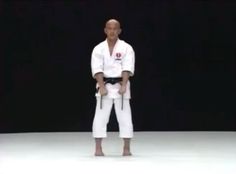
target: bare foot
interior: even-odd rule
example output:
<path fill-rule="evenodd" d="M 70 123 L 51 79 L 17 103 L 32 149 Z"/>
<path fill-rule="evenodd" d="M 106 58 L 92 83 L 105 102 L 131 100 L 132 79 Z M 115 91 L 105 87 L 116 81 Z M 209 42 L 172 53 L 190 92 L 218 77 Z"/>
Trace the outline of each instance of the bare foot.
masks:
<path fill-rule="evenodd" d="M 95 156 L 104 156 L 104 154 L 101 149 L 96 149 L 95 154 Z"/>
<path fill-rule="evenodd" d="M 95 138 L 96 145 L 95 148 L 95 154 L 93 155 L 98 156 L 104 156 L 104 154 L 102 150 L 102 144 L 101 146 L 102 142 L 102 138 Z"/>
<path fill-rule="evenodd" d="M 132 154 L 129 149 L 124 149 L 123 152 L 123 156 L 132 156 Z"/>

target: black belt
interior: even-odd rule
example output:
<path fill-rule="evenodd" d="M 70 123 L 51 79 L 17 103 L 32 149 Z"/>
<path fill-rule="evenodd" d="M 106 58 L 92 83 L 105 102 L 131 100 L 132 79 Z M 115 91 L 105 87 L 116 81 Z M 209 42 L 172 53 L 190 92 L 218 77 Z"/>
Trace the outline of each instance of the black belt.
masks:
<path fill-rule="evenodd" d="M 109 83 L 113 85 L 122 81 L 122 78 L 121 77 L 115 78 L 108 78 L 104 77 L 104 82 L 105 84 Z"/>
<path fill-rule="evenodd" d="M 121 77 L 115 78 L 108 78 L 104 77 L 103 80 L 104 80 L 104 84 L 108 84 L 109 83 L 113 85 L 122 81 L 122 78 Z M 99 90 L 99 86 L 96 90 L 96 92 L 97 94 Z"/>
<path fill-rule="evenodd" d="M 115 78 L 108 78 L 104 77 L 104 84 L 105 84 L 109 83 L 113 85 L 122 81 L 122 78 L 121 77 Z M 102 95 L 100 98 L 100 109 L 102 109 Z M 123 111 L 123 94 L 122 97 L 122 101 L 121 108 Z M 99 86 L 97 89 L 97 93 L 99 90 Z"/>

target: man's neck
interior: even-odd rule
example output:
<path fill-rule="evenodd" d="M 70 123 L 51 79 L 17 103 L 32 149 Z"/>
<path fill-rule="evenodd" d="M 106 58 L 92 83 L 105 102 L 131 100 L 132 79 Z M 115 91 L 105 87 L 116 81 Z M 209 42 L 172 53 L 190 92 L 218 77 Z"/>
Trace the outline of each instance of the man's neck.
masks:
<path fill-rule="evenodd" d="M 108 45 L 110 46 L 114 46 L 116 43 L 118 39 L 118 38 L 114 40 L 111 40 L 107 39 Z"/>

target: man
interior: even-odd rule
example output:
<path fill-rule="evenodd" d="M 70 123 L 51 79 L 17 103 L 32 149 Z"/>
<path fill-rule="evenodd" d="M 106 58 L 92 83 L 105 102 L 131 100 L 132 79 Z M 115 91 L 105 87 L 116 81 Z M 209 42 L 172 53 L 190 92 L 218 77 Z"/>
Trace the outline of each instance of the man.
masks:
<path fill-rule="evenodd" d="M 106 35 L 106 40 L 97 45 L 93 50 L 91 58 L 91 62 L 92 76 L 96 79 L 97 83 L 97 91 L 96 95 L 97 101 L 95 114 L 93 122 L 93 136 L 95 139 L 95 156 L 104 156 L 102 149 L 102 138 L 105 138 L 107 135 L 107 126 L 109 119 L 113 103 L 115 105 L 115 111 L 116 115 L 119 126 L 119 136 L 124 139 L 123 156 L 131 156 L 130 147 L 130 141 L 133 136 L 133 128 L 130 104 L 129 102 L 130 98 L 130 86 L 129 77 L 134 75 L 134 70 L 135 58 L 133 48 L 129 44 L 124 41 L 119 39 L 119 35 L 121 32 L 120 24 L 116 19 L 111 19 L 106 22 L 105 26 L 104 31 Z"/>

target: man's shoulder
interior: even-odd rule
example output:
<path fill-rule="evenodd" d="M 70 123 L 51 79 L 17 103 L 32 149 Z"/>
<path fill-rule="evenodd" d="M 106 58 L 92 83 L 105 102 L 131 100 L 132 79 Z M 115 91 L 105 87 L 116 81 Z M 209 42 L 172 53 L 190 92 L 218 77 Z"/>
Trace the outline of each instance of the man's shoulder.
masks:
<path fill-rule="evenodd" d="M 123 40 L 120 40 L 120 43 L 124 45 L 123 46 L 127 47 L 128 48 L 133 49 L 131 45 L 132 44 L 130 44 L 127 42 Z"/>
<path fill-rule="evenodd" d="M 100 49 L 100 51 L 104 48 L 105 44 L 105 41 L 103 41 L 101 42 L 96 45 L 95 46 L 93 49 L 93 51 L 99 51 Z"/>
<path fill-rule="evenodd" d="M 99 43 L 95 46 L 95 48 L 98 47 L 103 47 L 105 45 L 105 41 L 103 41 Z"/>

